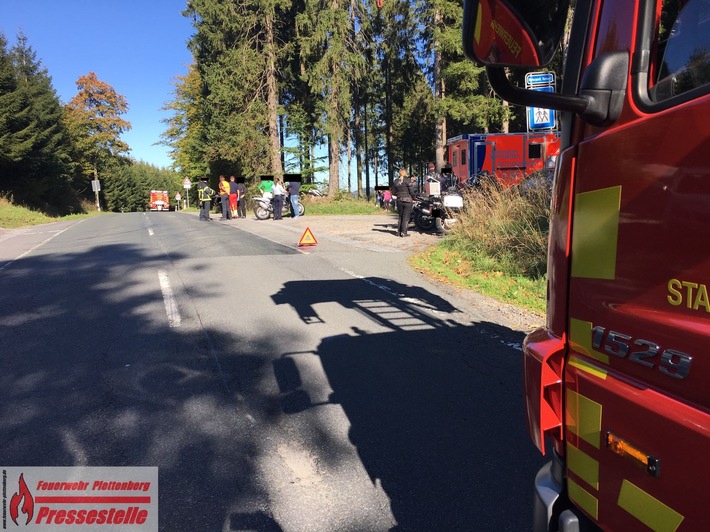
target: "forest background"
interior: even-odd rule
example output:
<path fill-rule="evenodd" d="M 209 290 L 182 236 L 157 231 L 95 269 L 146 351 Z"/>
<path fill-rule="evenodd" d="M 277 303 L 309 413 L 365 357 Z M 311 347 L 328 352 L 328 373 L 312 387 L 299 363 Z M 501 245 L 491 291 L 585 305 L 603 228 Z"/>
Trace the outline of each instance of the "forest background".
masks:
<path fill-rule="evenodd" d="M 242 176 L 253 186 L 262 174 L 302 173 L 305 183 L 317 183 L 331 197 L 344 189 L 367 198 L 376 184 L 388 184 L 400 165 L 419 175 L 428 160 L 444 165 L 446 139 L 462 133 L 525 131 L 524 109 L 509 107 L 492 93 L 483 70 L 464 58 L 461 44 L 462 0 L 253 0 L 245 3 L 232 0 L 188 0 L 183 15 L 191 20 L 195 31 L 187 44 L 194 60 L 185 75 L 177 76 L 161 141 L 171 149 L 172 167 L 162 169 L 130 158 L 130 147 L 120 138 L 132 125 L 123 118 L 130 102 L 91 71 L 77 79 L 77 94 L 67 103 L 60 102 L 47 71 L 22 33 L 12 47 L 0 33 L 0 193 L 14 202 L 57 215 L 94 209 L 94 199 L 107 210 L 126 212 L 146 209 L 150 189 L 181 191 L 183 179 L 209 175 L 214 182 L 220 174 Z M 90 181 L 101 181 L 101 194 L 95 198 Z"/>

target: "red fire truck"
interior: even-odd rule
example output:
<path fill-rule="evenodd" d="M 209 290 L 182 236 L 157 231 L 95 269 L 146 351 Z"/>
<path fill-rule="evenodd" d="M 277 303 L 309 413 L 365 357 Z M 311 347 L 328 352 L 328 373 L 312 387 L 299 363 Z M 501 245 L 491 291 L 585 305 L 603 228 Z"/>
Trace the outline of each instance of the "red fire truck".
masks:
<path fill-rule="evenodd" d="M 548 257 L 548 298 L 546 326 L 527 336 L 523 354 L 527 424 L 533 442 L 543 452 L 551 450 L 551 461 L 535 477 L 535 530 L 704 530 L 708 529 L 710 422 L 710 317 L 710 253 L 704 249 L 710 236 L 710 0 L 576 0 L 559 94 L 518 88 L 509 81 L 505 67 L 540 69 L 554 58 L 567 23 L 569 0 L 465 0 L 463 40 L 466 55 L 484 65 L 494 91 L 513 104 L 562 111 L 562 149 L 555 172 Z"/>
<path fill-rule="evenodd" d="M 518 183 L 525 177 L 533 173 L 553 168 L 560 149 L 559 135 L 554 132 L 539 132 L 535 133 L 520 133 L 464 134 L 447 140 L 447 154 L 448 162 L 459 182 L 465 182 L 474 176 L 485 174 L 495 177 L 498 183 L 504 186 L 510 186 Z"/>
<path fill-rule="evenodd" d="M 168 191 L 151 190 L 150 195 L 150 211 L 170 211 L 170 199 Z"/>

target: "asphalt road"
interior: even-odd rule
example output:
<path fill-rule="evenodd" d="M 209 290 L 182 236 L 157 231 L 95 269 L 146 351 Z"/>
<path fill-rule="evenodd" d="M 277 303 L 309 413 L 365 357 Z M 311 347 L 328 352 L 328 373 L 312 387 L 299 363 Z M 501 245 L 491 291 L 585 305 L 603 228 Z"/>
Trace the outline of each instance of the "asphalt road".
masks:
<path fill-rule="evenodd" d="M 257 530 L 261 531 L 524 530 L 531 528 L 533 476 L 544 461 L 529 441 L 524 424 L 520 346 L 524 333 L 499 320 L 494 307 L 431 284 L 406 266 L 407 250 L 316 231 L 317 246 L 296 246 L 308 219 L 281 222 L 248 220 L 199 222 L 195 215 L 178 213 L 108 215 L 1 234 L 0 243 L 0 462 L 15 466 L 159 466 L 160 529 L 167 531 Z"/>

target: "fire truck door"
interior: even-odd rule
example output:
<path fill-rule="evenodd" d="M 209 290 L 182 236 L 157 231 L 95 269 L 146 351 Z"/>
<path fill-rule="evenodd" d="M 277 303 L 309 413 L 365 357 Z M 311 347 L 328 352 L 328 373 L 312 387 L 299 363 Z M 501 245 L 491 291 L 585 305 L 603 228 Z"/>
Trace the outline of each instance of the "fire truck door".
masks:
<path fill-rule="evenodd" d="M 710 444 L 710 355 L 706 352 L 710 341 L 710 295 L 710 222 L 710 52 L 710 2 L 703 0 L 648 0 L 654 4 L 641 15 L 638 32 L 633 22 L 637 16 L 626 2 L 602 2 L 595 55 L 596 59 L 617 48 L 630 51 L 631 57 L 651 57 L 630 70 L 621 116 L 611 125 L 601 127 L 586 125 L 580 128 L 573 196 L 568 324 L 570 351 L 565 373 L 565 427 L 569 498 L 603 529 L 628 530 L 695 530 L 707 527 L 707 480 L 710 476 L 710 463 L 705 456 Z"/>

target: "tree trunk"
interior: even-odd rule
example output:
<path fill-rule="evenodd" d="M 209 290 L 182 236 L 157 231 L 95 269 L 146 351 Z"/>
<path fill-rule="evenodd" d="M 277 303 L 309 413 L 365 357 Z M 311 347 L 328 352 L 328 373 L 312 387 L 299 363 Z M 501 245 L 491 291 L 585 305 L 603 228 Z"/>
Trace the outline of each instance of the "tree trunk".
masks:
<path fill-rule="evenodd" d="M 281 156 L 281 149 L 278 126 L 278 96 L 276 80 L 276 66 L 274 35 L 273 25 L 274 21 L 274 16 L 273 12 L 269 12 L 265 20 L 266 36 L 267 67 L 266 69 L 268 101 L 268 122 L 271 152 L 271 170 L 274 175 L 279 177 L 283 175 L 283 168 Z"/>
<path fill-rule="evenodd" d="M 367 122 L 368 114 L 368 104 L 366 99 L 364 105 L 364 146 L 365 180 L 365 185 L 367 193 L 368 199 L 369 201 L 371 192 L 370 191 L 371 188 L 370 183 L 370 174 L 369 170 L 370 166 L 370 157 L 368 147 L 368 126 Z"/>
<path fill-rule="evenodd" d="M 393 116 L 392 103 L 392 84 L 391 75 L 390 54 L 389 50 L 385 52 L 384 66 L 385 70 L 385 95 L 386 99 L 385 106 L 385 135 L 388 176 L 388 186 L 393 183 L 394 175 L 394 163 L 392 155 L 393 140 L 392 125 Z"/>
<path fill-rule="evenodd" d="M 445 158 L 447 127 L 445 114 L 441 113 L 437 118 L 435 129 L 435 161 L 437 173 L 446 163 Z M 433 43 L 434 55 L 434 68 L 435 100 L 442 104 L 445 97 L 445 83 L 441 75 L 441 55 L 439 42 L 436 39 Z M 440 26 L 442 17 L 439 10 L 435 10 L 434 19 L 435 26 Z"/>
<path fill-rule="evenodd" d="M 329 149 L 329 181 L 328 196 L 333 197 L 339 192 L 339 174 L 340 152 L 340 145 L 338 136 L 332 133 L 328 135 Z"/>
<path fill-rule="evenodd" d="M 340 118 L 340 101 L 339 84 L 342 74 L 339 63 L 331 60 L 329 65 L 330 77 L 331 80 L 330 101 L 326 103 L 326 119 L 327 123 L 329 148 L 329 181 L 328 196 L 333 197 L 338 193 L 339 187 L 340 142 L 343 130 Z M 332 0 L 331 7 L 334 14 L 340 9 L 339 0 Z"/>

